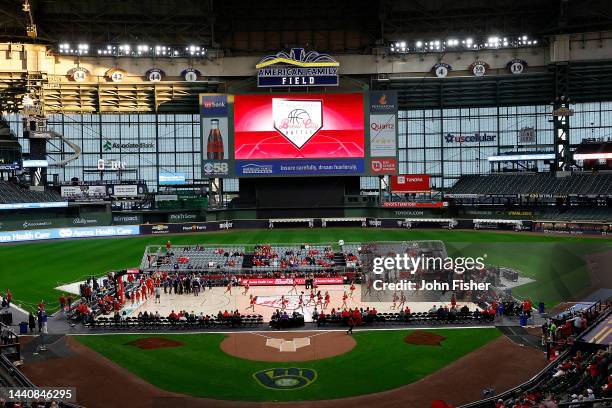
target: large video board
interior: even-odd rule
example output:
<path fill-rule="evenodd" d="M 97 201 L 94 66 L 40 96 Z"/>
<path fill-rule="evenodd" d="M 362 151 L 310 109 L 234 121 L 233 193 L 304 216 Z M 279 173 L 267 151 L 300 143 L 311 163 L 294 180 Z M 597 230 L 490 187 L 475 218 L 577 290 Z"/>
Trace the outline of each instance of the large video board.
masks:
<path fill-rule="evenodd" d="M 203 141 L 203 176 L 224 177 L 303 176 L 395 174 L 396 152 L 395 129 L 396 125 L 395 106 L 391 105 L 380 108 L 385 116 L 371 116 L 372 106 L 369 93 L 343 93 L 250 94 L 214 96 L 209 94 L 201 96 Z M 383 100 L 377 95 L 376 106 Z M 370 124 L 372 118 L 377 120 Z"/>
<path fill-rule="evenodd" d="M 310 94 L 236 95 L 234 101 L 234 150 L 236 162 L 236 174 L 242 177 L 268 175 L 292 175 L 359 174 L 364 171 L 365 142 L 364 133 L 364 107 L 363 94 L 355 93 L 321 94 Z"/>

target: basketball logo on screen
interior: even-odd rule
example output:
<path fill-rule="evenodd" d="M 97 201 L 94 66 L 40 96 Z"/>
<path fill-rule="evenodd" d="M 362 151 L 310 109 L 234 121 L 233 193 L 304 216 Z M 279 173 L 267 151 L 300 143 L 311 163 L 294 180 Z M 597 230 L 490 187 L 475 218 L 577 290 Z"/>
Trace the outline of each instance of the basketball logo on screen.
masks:
<path fill-rule="evenodd" d="M 288 140 L 299 149 L 303 147 L 322 127 L 322 117 L 323 105 L 321 100 L 292 100 L 277 98 L 272 98 L 274 128 Z"/>

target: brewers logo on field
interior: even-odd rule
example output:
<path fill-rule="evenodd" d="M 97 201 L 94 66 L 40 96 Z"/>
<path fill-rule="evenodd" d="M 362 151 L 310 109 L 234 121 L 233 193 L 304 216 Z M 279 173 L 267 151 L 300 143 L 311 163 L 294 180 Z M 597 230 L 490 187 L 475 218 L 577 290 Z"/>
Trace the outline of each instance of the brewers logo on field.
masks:
<path fill-rule="evenodd" d="M 294 390 L 303 388 L 313 383 L 317 378 L 317 374 L 314 370 L 306 368 L 298 368 L 293 367 L 289 368 L 273 368 L 260 371 L 252 375 L 260 385 L 266 388 L 278 390 Z"/>

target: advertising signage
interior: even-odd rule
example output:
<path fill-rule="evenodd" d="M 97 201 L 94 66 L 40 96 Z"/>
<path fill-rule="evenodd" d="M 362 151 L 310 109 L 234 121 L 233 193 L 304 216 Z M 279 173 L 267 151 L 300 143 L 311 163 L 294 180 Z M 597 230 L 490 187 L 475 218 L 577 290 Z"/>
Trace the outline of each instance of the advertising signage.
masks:
<path fill-rule="evenodd" d="M 329 55 L 319 53 L 315 51 L 306 51 L 302 48 L 295 48 L 287 52 L 282 51 L 262 58 L 256 66 L 258 87 L 302 87 L 325 86 L 338 86 L 338 72 L 339 62 Z"/>
<path fill-rule="evenodd" d="M 371 158 L 369 172 L 374 175 L 393 175 L 398 173 L 397 125 L 397 120 L 398 100 L 396 91 L 371 91 L 369 94 L 369 121 L 368 125 L 369 139 L 369 155 Z"/>
<path fill-rule="evenodd" d="M 390 185 L 392 193 L 405 193 L 428 192 L 430 191 L 430 179 L 429 175 L 425 174 L 406 174 L 404 175 L 392 176 L 390 179 Z"/>
<path fill-rule="evenodd" d="M 397 91 L 370 91 L 370 113 L 396 113 L 398 109 L 397 95 Z"/>
<path fill-rule="evenodd" d="M 200 94 L 202 170 L 202 178 L 286 176 L 382 175 L 396 175 L 399 170 L 397 135 L 397 94 L 393 91 L 374 91 L 368 92 L 327 93 L 277 93 L 232 95 L 220 94 Z"/>
<path fill-rule="evenodd" d="M 363 159 L 347 159 L 345 160 L 281 160 L 259 161 L 241 161 L 237 163 L 237 176 L 243 177 L 272 176 L 320 175 L 358 175 L 364 172 L 364 163 Z"/>
<path fill-rule="evenodd" d="M 229 114 L 231 110 L 233 99 L 233 95 L 221 94 L 200 94 L 200 113 L 201 127 L 202 177 L 208 178 L 221 177 L 228 177 L 230 174 L 229 168 L 230 152 L 230 137 Z"/>

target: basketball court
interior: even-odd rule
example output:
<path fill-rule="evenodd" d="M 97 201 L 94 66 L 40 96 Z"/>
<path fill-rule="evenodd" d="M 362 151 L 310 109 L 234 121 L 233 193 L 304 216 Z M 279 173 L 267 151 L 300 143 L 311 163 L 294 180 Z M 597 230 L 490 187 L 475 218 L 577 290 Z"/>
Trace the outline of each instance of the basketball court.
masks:
<path fill-rule="evenodd" d="M 210 290 L 201 291 L 198 297 L 191 294 L 161 294 L 160 303 L 156 303 L 155 296 L 151 296 L 140 305 L 132 308 L 127 303 L 126 308 L 131 317 L 141 312 L 156 313 L 165 316 L 169 315 L 172 311 L 178 312 L 184 310 L 191 313 L 209 315 L 215 315 L 226 310 L 230 312 L 237 310 L 242 314 L 257 314 L 262 315 L 265 321 L 269 321 L 274 312 L 281 309 L 282 295 L 286 300 L 286 311 L 290 313 L 296 311 L 304 315 L 306 322 L 312 322 L 312 316 L 316 307 L 319 312 L 322 306 L 308 303 L 310 291 L 301 286 L 297 287 L 297 294 L 292 290 L 292 286 L 263 286 L 251 287 L 246 295 L 243 294 L 245 288 L 237 286 L 232 288 L 231 294 L 226 291 L 227 287 L 214 287 Z M 347 299 L 345 308 L 374 308 L 381 313 L 390 313 L 399 311 L 392 308 L 392 301 L 362 302 L 361 287 L 357 286 L 352 296 Z M 330 296 L 330 304 L 325 310 L 328 314 L 333 309 L 340 310 L 344 309 L 342 298 L 345 290 L 348 296 L 350 292 L 349 285 L 321 285 L 318 289 L 324 297 L 326 290 Z M 429 310 L 435 305 L 450 305 L 450 293 L 446 299 L 439 302 L 406 302 L 412 312 L 425 312 Z M 459 308 L 466 304 L 472 311 L 476 308 L 476 304 L 469 302 L 457 302 Z M 254 312 L 250 307 L 250 294 L 257 297 Z M 302 290 L 305 306 L 299 307 L 299 295 Z"/>

